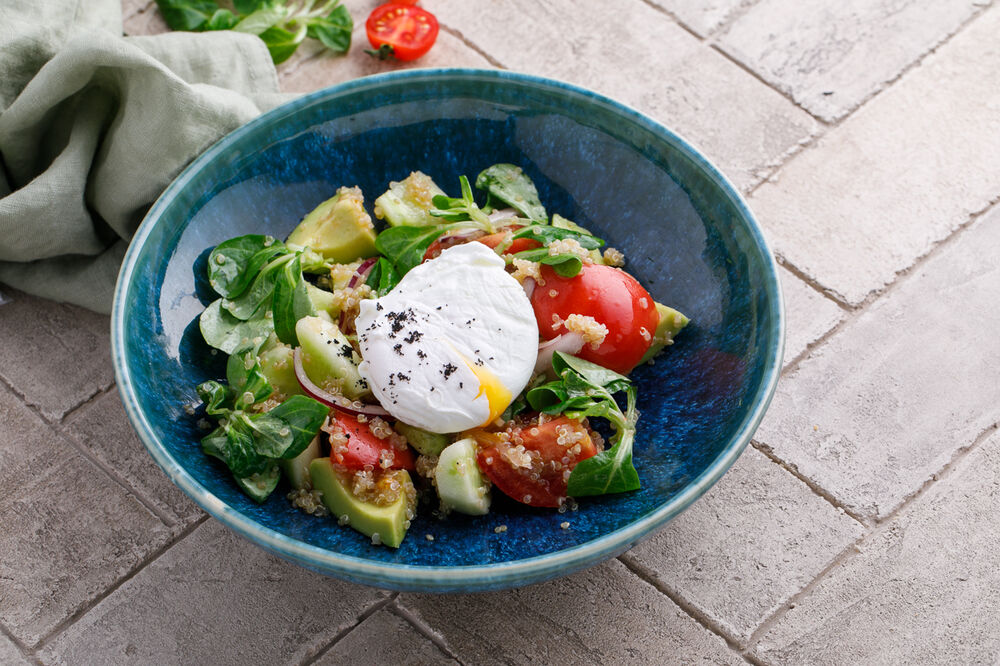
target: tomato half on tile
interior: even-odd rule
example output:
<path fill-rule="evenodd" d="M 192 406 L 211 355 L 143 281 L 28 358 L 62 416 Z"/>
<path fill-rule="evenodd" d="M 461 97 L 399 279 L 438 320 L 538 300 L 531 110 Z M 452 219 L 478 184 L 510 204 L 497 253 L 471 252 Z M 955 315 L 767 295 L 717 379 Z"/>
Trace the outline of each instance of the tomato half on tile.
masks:
<path fill-rule="evenodd" d="M 435 16 L 423 8 L 402 2 L 391 2 L 376 7 L 368 17 L 366 23 L 366 31 L 371 46 L 376 50 L 386 44 L 392 48 L 394 57 L 401 61 L 414 60 L 424 55 L 435 43 L 440 28 Z"/>
<path fill-rule="evenodd" d="M 415 470 L 415 460 L 412 452 L 409 448 L 397 449 L 388 438 L 383 439 L 376 436 L 367 423 L 360 422 L 355 416 L 334 409 L 332 416 L 338 426 L 348 437 L 346 444 L 339 446 L 331 446 L 331 461 L 352 470 L 360 470 L 370 465 L 374 470 L 383 469 L 381 463 L 384 456 L 389 463 L 387 469 L 398 469 Z"/>
<path fill-rule="evenodd" d="M 651 345 L 659 320 L 659 315 L 653 299 L 637 280 L 623 270 L 600 264 L 585 264 L 579 274 L 570 278 L 561 277 L 547 265 L 540 268 L 544 284 L 534 290 L 531 300 L 542 338 L 551 339 L 565 332 L 562 323 L 572 314 L 588 316 L 608 328 L 608 332 L 603 342 L 595 349 L 586 343 L 577 356 L 623 374 L 628 374 L 639 362 Z"/>
<path fill-rule="evenodd" d="M 500 491 L 519 502 L 536 507 L 558 507 L 565 499 L 569 475 L 578 462 L 597 454 L 597 449 L 586 427 L 579 421 L 560 416 L 539 425 L 536 419 L 522 419 L 509 426 L 503 434 L 484 432 L 473 433 L 479 445 L 477 461 L 481 470 Z"/>

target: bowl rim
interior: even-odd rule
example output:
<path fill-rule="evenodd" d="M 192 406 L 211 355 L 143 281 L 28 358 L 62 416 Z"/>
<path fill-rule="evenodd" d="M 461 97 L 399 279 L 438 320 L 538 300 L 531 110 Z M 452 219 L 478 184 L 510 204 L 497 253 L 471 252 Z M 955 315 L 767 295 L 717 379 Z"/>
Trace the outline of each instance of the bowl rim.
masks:
<path fill-rule="evenodd" d="M 130 243 L 118 275 L 111 318 L 111 353 L 118 390 L 130 421 L 146 449 L 175 485 L 210 515 L 249 540 L 279 556 L 312 569 L 355 582 L 401 590 L 440 591 L 502 589 L 541 581 L 588 567 L 623 552 L 649 536 L 706 492 L 729 468 L 745 449 L 772 399 L 780 375 L 785 337 L 785 312 L 775 257 L 745 199 L 718 168 L 681 135 L 625 104 L 577 85 L 535 75 L 501 70 L 466 68 L 433 68 L 383 73 L 342 82 L 304 95 L 265 112 L 226 135 L 200 154 L 176 177 L 151 206 Z M 483 565 L 417 565 L 377 561 L 333 552 L 298 540 L 264 526 L 247 517 L 202 486 L 170 454 L 158 438 L 140 408 L 125 353 L 125 321 L 127 298 L 141 248 L 174 196 L 188 184 L 203 166 L 222 154 L 240 138 L 322 100 L 391 83 L 440 78 L 486 80 L 542 87 L 609 107 L 623 119 L 657 135 L 690 160 L 726 194 L 747 224 L 749 234 L 763 251 L 768 284 L 777 298 L 769 299 L 776 331 L 752 409 L 727 447 L 705 470 L 674 497 L 634 522 L 595 539 L 570 548 L 528 558 Z"/>

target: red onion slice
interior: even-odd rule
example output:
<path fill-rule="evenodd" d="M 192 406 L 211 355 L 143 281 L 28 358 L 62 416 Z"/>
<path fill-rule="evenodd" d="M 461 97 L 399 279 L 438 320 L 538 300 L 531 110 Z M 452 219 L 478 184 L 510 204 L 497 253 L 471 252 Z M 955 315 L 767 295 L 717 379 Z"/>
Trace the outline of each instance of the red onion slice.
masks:
<path fill-rule="evenodd" d="M 552 366 L 552 359 L 553 353 L 557 351 L 568 354 L 576 354 L 581 350 L 584 344 L 584 340 L 581 334 L 576 332 L 567 332 L 552 339 L 539 344 L 537 357 L 534 370 L 535 374 L 550 371 Z"/>
<path fill-rule="evenodd" d="M 503 226 L 504 224 L 508 224 L 520 218 L 516 210 L 508 207 L 508 208 L 499 209 L 494 211 L 488 215 L 490 222 L 495 225 Z"/>
<path fill-rule="evenodd" d="M 351 289 L 355 288 L 366 281 L 370 273 L 377 261 L 376 257 L 365 259 L 358 267 L 348 283 L 347 288 Z"/>
<path fill-rule="evenodd" d="M 536 281 L 532 278 L 528 277 L 522 282 L 522 286 L 529 300 L 530 300 L 536 287 Z"/>
<path fill-rule="evenodd" d="M 327 392 L 311 381 L 304 369 L 301 358 L 301 348 L 295 348 L 293 352 L 293 362 L 296 378 L 307 395 L 322 403 L 352 415 L 364 414 L 371 416 L 392 416 L 381 405 L 373 405 L 350 401 L 344 397 Z"/>

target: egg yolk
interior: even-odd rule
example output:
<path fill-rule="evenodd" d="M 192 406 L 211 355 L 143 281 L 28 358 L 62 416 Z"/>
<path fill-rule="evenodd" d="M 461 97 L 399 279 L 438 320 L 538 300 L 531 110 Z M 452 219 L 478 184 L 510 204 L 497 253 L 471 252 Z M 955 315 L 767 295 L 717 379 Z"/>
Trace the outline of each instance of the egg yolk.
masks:
<path fill-rule="evenodd" d="M 463 357 L 463 360 L 480 382 L 479 392 L 476 396 L 477 400 L 481 395 L 486 395 L 490 410 L 489 417 L 479 427 L 483 427 L 489 424 L 499 417 L 510 404 L 513 398 L 512 394 L 488 368 L 471 363 Z"/>

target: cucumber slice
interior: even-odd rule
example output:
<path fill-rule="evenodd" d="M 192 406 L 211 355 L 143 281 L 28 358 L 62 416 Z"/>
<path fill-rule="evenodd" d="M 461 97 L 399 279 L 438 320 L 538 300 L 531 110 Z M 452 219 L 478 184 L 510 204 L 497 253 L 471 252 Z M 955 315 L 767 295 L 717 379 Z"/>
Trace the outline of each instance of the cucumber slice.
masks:
<path fill-rule="evenodd" d="M 470 515 L 484 515 L 488 513 L 490 505 L 489 485 L 477 466 L 475 440 L 471 438 L 464 438 L 448 446 L 441 452 L 435 472 L 436 487 L 442 504 L 453 510 Z"/>
<path fill-rule="evenodd" d="M 281 459 L 277 461 L 279 466 L 292 487 L 296 489 L 312 488 L 309 472 L 309 466 L 312 460 L 320 457 L 319 437 L 317 435 L 299 455 L 291 459 Z"/>
<path fill-rule="evenodd" d="M 337 326 L 319 317 L 312 316 L 300 319 L 296 324 L 295 330 L 303 353 L 302 361 L 305 372 L 313 382 L 323 389 L 335 388 L 350 399 L 355 400 L 369 392 L 368 386 L 359 374 L 358 365 L 361 360 Z"/>

